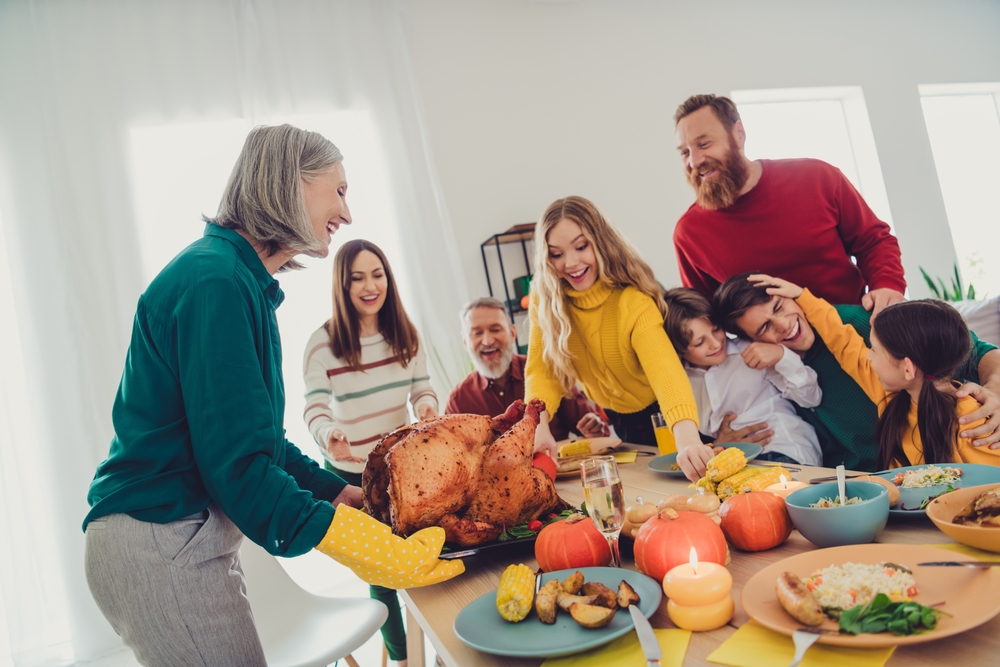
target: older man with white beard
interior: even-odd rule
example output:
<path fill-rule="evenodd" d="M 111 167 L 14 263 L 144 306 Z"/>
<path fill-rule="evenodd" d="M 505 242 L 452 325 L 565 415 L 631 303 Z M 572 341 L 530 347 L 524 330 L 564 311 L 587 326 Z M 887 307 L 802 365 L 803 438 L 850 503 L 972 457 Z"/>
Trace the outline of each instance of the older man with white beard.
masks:
<path fill-rule="evenodd" d="M 445 410 L 446 414 L 479 414 L 492 417 L 502 414 L 513 401 L 525 398 L 524 376 L 525 356 L 516 354 L 516 328 L 510 321 L 503 303 L 495 298 L 480 298 L 465 306 L 461 313 L 464 343 L 475 368 L 451 393 Z M 585 437 L 601 437 L 609 434 L 607 421 L 600 408 L 592 403 L 576 388 L 572 397 L 564 399 L 549 425 L 556 441 L 567 438 L 571 429 Z"/>
<path fill-rule="evenodd" d="M 760 271 L 808 287 L 811 292 L 835 304 L 860 304 L 875 314 L 884 307 L 902 300 L 906 285 L 897 241 L 887 224 L 878 219 L 840 170 L 818 159 L 748 160 L 744 152 L 746 133 L 735 104 L 729 98 L 696 94 L 681 104 L 675 115 L 677 147 L 690 185 L 694 188 L 697 198 L 675 227 L 673 238 L 683 284 L 711 298 L 715 290 L 731 276 L 748 271 Z"/>

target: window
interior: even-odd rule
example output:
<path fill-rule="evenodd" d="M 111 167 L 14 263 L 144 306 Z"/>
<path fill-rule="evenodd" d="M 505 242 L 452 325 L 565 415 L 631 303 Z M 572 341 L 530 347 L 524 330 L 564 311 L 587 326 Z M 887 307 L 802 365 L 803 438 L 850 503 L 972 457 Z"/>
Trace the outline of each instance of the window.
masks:
<path fill-rule="evenodd" d="M 994 200 L 1000 177 L 1000 165 L 995 158 L 1000 152 L 1000 84 L 919 85 L 922 107 L 949 223 L 958 259 L 959 272 L 965 284 L 973 283 L 978 297 L 1000 295 L 1000 265 L 991 258 L 992 250 L 1000 246 L 1000 213 Z"/>
<path fill-rule="evenodd" d="M 809 157 L 822 160 L 839 168 L 861 194 L 878 217 L 892 226 L 892 219 L 872 131 L 861 87 L 832 87 L 733 91 L 732 98 L 737 104 L 748 136 L 745 149 L 748 159 Z"/>
<path fill-rule="evenodd" d="M 396 216 L 388 196 L 388 178 L 372 119 L 367 112 L 346 111 L 337 113 L 275 117 L 253 123 L 239 119 L 176 125 L 134 128 L 131 132 L 132 159 L 137 213 L 148 282 L 182 249 L 202 236 L 205 223 L 200 220 L 200 214 L 213 215 L 248 131 L 255 125 L 289 123 L 301 128 L 318 132 L 333 141 L 343 153 L 349 188 L 348 200 L 354 220 L 364 220 L 364 225 L 343 227 L 334 235 L 328 259 L 298 257 L 307 269 L 277 275 L 286 297 L 277 313 L 282 339 L 283 374 L 286 385 L 285 425 L 289 439 L 307 454 L 321 461 L 321 456 L 303 420 L 302 360 L 304 349 L 311 334 L 330 317 L 332 310 L 332 259 L 338 247 L 351 238 L 367 238 L 381 247 L 391 262 L 405 304 L 409 286 L 398 279 L 406 260 L 396 233 Z"/>

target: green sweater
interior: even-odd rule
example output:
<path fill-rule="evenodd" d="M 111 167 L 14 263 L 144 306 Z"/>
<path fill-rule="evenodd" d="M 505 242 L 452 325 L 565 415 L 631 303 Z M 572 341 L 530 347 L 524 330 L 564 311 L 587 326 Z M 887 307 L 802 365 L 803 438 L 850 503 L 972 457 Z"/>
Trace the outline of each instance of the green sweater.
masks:
<path fill-rule="evenodd" d="M 115 433 L 108 458 L 99 465 L 87 498 L 92 508 L 84 521 L 84 530 L 91 519 L 122 512 L 144 522 L 167 523 L 203 510 L 214 503 L 250 538 L 274 555 L 293 556 L 307 552 L 322 540 L 334 516 L 332 501 L 346 485 L 342 479 L 323 469 L 286 440 L 282 422 L 285 410 L 280 341 L 275 311 L 284 298 L 277 281 L 270 276 L 251 245 L 237 233 L 208 223 L 204 237 L 187 247 L 159 273 L 139 300 L 125 367 L 112 412 Z"/>
<path fill-rule="evenodd" d="M 795 407 L 801 417 L 816 429 L 823 452 L 825 466 L 832 467 L 843 464 L 850 470 L 875 471 L 878 451 L 874 430 L 878 419 L 877 407 L 854 380 L 843 369 L 817 333 L 813 344 L 802 361 L 816 371 L 823 398 L 821 404 L 814 408 Z M 956 380 L 979 383 L 978 363 L 986 353 L 997 348 L 978 339 L 973 332 L 972 337 L 973 346 L 968 359 L 957 371 Z M 838 305 L 836 309 L 843 322 L 852 326 L 870 348 L 870 313 L 858 305 Z"/>

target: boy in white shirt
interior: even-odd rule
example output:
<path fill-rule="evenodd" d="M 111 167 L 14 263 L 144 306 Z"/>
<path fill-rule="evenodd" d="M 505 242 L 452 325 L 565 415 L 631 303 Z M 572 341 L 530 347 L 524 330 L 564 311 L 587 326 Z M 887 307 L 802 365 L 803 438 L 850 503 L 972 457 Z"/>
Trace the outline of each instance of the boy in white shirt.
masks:
<path fill-rule="evenodd" d="M 815 371 L 804 364 L 795 352 L 781 345 L 728 339 L 724 330 L 715 323 L 712 304 L 698 292 L 686 287 L 666 291 L 665 298 L 668 308 L 664 329 L 682 360 L 696 399 L 702 432 L 715 438 L 728 412 L 737 414 L 730 427 L 734 430 L 758 422 L 766 422 L 775 433 L 758 459 L 818 466 L 822 464 L 822 453 L 814 428 L 797 416 L 791 400 L 806 408 L 818 406 L 822 397 Z"/>

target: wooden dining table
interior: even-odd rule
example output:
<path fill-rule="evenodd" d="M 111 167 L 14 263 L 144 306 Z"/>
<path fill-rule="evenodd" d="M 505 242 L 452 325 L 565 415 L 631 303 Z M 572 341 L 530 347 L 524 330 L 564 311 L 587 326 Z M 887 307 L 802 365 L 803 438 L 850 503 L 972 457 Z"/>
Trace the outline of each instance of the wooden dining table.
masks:
<path fill-rule="evenodd" d="M 410 667 L 424 667 L 423 641 L 425 634 L 447 667 L 536 667 L 543 662 L 543 658 L 515 658 L 484 653 L 462 643 L 452 630 L 455 618 L 464 607 L 480 596 L 496 589 L 501 572 L 509 563 L 523 563 L 536 570 L 532 545 L 528 543 L 490 550 L 465 559 L 466 573 L 442 584 L 400 591 L 407 613 L 407 645 Z M 1000 620 L 999 616 L 967 632 L 929 642 L 898 647 L 887 663 L 888 667 L 911 667 L 947 665 L 1000 665 Z M 727 567 L 732 575 L 736 612 L 729 624 L 713 631 L 692 633 L 684 662 L 685 666 L 709 665 L 708 656 L 749 619 L 739 602 L 742 588 L 754 573 L 766 566 L 791 556 L 817 548 L 794 530 L 785 543 L 771 550 L 753 553 L 732 550 L 732 561 Z M 627 505 L 640 495 L 647 501 L 657 502 L 670 493 L 691 494 L 688 480 L 649 470 L 648 464 L 656 454 L 655 448 L 625 444 L 619 451 L 637 450 L 637 462 L 619 465 Z M 892 518 L 875 540 L 881 543 L 923 545 L 954 542 L 923 516 Z M 556 485 L 560 497 L 578 507 L 584 498 L 578 476 L 558 479 Z M 801 470 L 792 473 L 793 479 L 807 481 L 815 477 L 834 475 L 835 471 L 829 468 L 793 466 Z M 650 620 L 654 628 L 675 628 L 667 615 L 665 597 Z M 635 570 L 629 540 L 622 539 L 622 566 Z"/>

